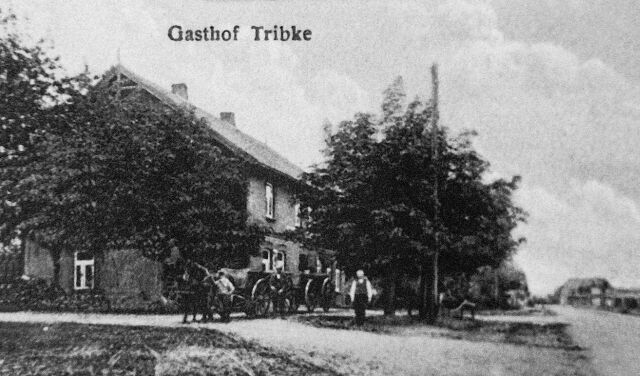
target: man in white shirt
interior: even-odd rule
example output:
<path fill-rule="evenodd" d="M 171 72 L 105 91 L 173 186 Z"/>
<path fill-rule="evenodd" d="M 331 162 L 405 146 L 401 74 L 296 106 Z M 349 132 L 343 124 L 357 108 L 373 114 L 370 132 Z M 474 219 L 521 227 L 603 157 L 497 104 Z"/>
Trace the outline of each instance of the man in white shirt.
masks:
<path fill-rule="evenodd" d="M 235 287 L 232 282 L 228 279 L 223 271 L 219 271 L 215 282 L 217 287 L 217 296 L 219 307 L 221 319 L 226 322 L 230 321 L 230 315 L 232 300 L 232 295 L 235 290 Z"/>
<path fill-rule="evenodd" d="M 365 313 L 367 306 L 371 301 L 373 294 L 373 289 L 371 284 L 364 274 L 364 270 L 358 270 L 356 273 L 356 278 L 352 283 L 349 294 L 355 311 L 355 321 L 356 325 L 363 325 L 365 318 Z"/>

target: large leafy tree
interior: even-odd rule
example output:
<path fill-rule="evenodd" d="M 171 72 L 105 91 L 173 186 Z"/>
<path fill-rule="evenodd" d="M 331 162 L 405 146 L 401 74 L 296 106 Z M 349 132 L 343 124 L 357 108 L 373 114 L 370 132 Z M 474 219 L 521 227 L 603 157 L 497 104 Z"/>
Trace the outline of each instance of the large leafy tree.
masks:
<path fill-rule="evenodd" d="M 247 224 L 246 211 L 247 184 L 244 161 L 218 147 L 211 130 L 186 109 L 170 108 L 139 91 L 126 96 L 120 95 L 117 84 L 89 87 L 86 74 L 61 82 L 52 76 L 46 79 L 66 89 L 49 100 L 50 88 L 41 89 L 29 105 L 2 107 L 0 115 L 6 125 L 28 118 L 28 126 L 4 127 L 0 165 L 3 199 L 0 209 L 1 234 L 5 240 L 17 236 L 32 238 L 49 248 L 54 256 L 55 282 L 59 268 L 59 255 L 62 250 L 89 250 L 97 253 L 115 249 L 139 249 L 147 257 L 161 261 L 177 250 L 185 257 L 213 266 L 245 264 L 249 255 L 257 250 L 262 237 L 261 229 Z M 8 69 L 2 75 L 10 78 L 2 89 L 2 101 L 12 101 L 11 97 L 18 95 L 30 99 L 14 86 L 33 85 L 33 79 Z M 22 56 L 22 44 L 14 40 L 9 43 L 3 40 L 3 47 L 10 54 Z M 52 60 L 31 57 L 24 65 L 27 71 Z"/>
<path fill-rule="evenodd" d="M 445 128 L 440 128 L 432 144 L 432 132 L 426 131 L 432 114 L 432 106 L 417 99 L 406 106 L 401 79 L 397 79 L 385 92 L 381 115 L 357 114 L 353 120 L 341 122 L 336 131 L 328 135 L 325 162 L 303 177 L 310 188 L 301 195 L 302 203 L 309 208 L 309 241 L 337 251 L 339 262 L 348 270 L 367 268 L 371 274 L 384 278 L 386 295 L 385 312 L 393 313 L 393 290 L 401 274 L 414 278 L 426 268 L 437 243 L 441 255 L 437 264 L 444 274 L 469 273 L 484 265 L 496 266 L 515 251 L 520 240 L 513 239 L 511 232 L 524 217 L 524 212 L 511 202 L 511 195 L 517 187 L 518 178 L 485 182 L 485 175 L 489 164 L 474 151 L 470 139 L 473 133 L 464 133 L 451 138 Z M 438 220 L 435 222 L 434 177 L 438 179 Z M 438 158 L 434 163 L 432 146 L 438 147 Z M 439 241 L 434 241 L 437 232 Z"/>

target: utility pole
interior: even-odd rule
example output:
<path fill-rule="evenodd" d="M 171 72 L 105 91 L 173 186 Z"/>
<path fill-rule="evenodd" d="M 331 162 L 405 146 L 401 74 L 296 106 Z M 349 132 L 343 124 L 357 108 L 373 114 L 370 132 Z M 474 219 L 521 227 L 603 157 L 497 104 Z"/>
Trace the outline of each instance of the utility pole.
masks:
<path fill-rule="evenodd" d="M 434 247 L 433 251 L 425 255 L 421 268 L 421 274 L 420 293 L 422 302 L 420 312 L 420 317 L 428 323 L 435 323 L 438 316 L 438 278 L 439 242 L 439 216 L 438 179 L 438 168 L 437 163 L 439 155 L 438 146 L 438 120 L 439 116 L 438 109 L 438 85 L 439 85 L 437 64 L 433 64 L 431 68 L 432 88 L 432 109 L 430 119 L 431 128 L 425 127 L 424 132 L 425 137 L 430 130 L 431 134 L 431 161 L 433 168 L 433 191 L 432 196 L 433 206 L 433 213 Z"/>
<path fill-rule="evenodd" d="M 439 235 L 440 229 L 439 213 L 440 205 L 438 195 L 439 182 L 438 175 L 439 170 L 438 165 L 439 152 L 438 148 L 439 144 L 439 139 L 438 124 L 439 119 L 438 102 L 438 91 L 439 87 L 438 72 L 438 68 L 437 64 L 433 64 L 431 68 L 432 84 L 432 112 L 431 117 L 432 163 L 434 167 L 434 187 L 433 191 L 434 219 L 433 227 L 435 228 L 434 237 L 434 250 L 432 258 L 433 278 L 432 294 L 433 298 L 433 304 L 430 310 L 431 315 L 427 320 L 432 323 L 435 322 L 438 316 L 439 306 L 438 278 L 439 272 L 438 264 L 440 249 Z"/>

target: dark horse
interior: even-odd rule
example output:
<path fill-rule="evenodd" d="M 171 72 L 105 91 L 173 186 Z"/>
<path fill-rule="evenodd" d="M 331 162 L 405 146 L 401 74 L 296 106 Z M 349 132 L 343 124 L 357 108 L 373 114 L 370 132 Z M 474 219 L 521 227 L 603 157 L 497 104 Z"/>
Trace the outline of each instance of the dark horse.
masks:
<path fill-rule="evenodd" d="M 199 312 L 202 316 L 201 321 L 205 322 L 212 319 L 212 300 L 215 294 L 215 284 L 212 276 L 206 268 L 190 260 L 187 260 L 184 267 L 184 272 L 180 278 L 181 304 L 184 314 L 183 319 L 183 323 L 188 323 L 187 318 L 190 313 L 192 314 L 192 321 L 197 322 L 196 317 Z"/>

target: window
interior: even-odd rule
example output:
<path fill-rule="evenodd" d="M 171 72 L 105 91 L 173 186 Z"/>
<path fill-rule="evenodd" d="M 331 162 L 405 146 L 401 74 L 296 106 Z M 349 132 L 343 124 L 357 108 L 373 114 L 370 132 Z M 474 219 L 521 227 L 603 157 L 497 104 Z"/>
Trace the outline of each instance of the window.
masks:
<path fill-rule="evenodd" d="M 273 219 L 274 217 L 274 202 L 273 187 L 270 183 L 266 183 L 265 190 L 266 209 L 265 213 L 265 217 L 269 219 Z"/>
<path fill-rule="evenodd" d="M 78 290 L 85 289 L 90 289 L 94 287 L 94 258 L 90 253 L 86 252 L 76 252 L 74 262 L 74 289 Z"/>
<path fill-rule="evenodd" d="M 273 250 L 274 254 L 273 256 L 274 260 L 274 266 L 276 269 L 279 268 L 285 269 L 285 265 L 286 257 L 285 253 L 282 251 Z"/>
<path fill-rule="evenodd" d="M 272 259 L 270 250 L 263 250 L 262 253 L 262 263 L 263 267 L 262 270 L 265 271 L 272 271 L 273 269 Z"/>
<path fill-rule="evenodd" d="M 278 267 L 285 269 L 286 261 L 286 256 L 284 252 L 285 251 L 271 250 L 266 249 L 262 251 L 262 266 L 263 264 L 262 270 L 269 272 L 275 271 Z"/>
<path fill-rule="evenodd" d="M 300 272 L 304 272 L 305 270 L 309 268 L 308 265 L 308 256 L 305 254 L 300 254 L 299 256 L 299 260 L 298 269 Z"/>
<path fill-rule="evenodd" d="M 299 227 L 301 226 L 300 209 L 300 204 L 298 203 L 297 202 L 294 206 L 295 219 L 294 222 L 295 227 Z"/>

